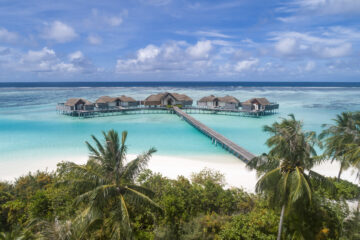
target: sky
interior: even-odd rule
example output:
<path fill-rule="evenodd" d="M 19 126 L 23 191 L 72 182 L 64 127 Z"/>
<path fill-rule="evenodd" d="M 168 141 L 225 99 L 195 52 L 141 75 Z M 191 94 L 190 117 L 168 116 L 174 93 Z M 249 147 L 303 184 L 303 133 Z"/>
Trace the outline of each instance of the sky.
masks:
<path fill-rule="evenodd" d="M 58 1 L 40 0 L 0 0 L 0 82 L 53 81 L 258 81 L 360 81 L 360 0 L 208 0 L 96 0 L 62 0 Z"/>

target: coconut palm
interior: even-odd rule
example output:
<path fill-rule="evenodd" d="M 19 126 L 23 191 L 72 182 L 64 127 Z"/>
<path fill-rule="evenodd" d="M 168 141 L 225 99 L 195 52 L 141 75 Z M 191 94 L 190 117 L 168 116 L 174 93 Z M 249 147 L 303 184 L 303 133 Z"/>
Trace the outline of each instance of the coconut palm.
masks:
<path fill-rule="evenodd" d="M 325 178 L 310 169 L 317 163 L 316 152 L 314 148 L 315 144 L 320 144 L 317 140 L 315 132 L 304 132 L 302 122 L 296 120 L 293 114 L 287 119 L 283 119 L 280 123 L 276 122 L 270 126 L 264 126 L 263 130 L 272 136 L 265 142 L 270 149 L 269 154 L 264 154 L 251 160 L 248 164 L 249 167 L 257 170 L 259 179 L 256 185 L 256 192 L 263 194 L 269 199 L 272 206 L 281 207 L 281 211 L 277 239 L 281 239 L 282 229 L 285 213 L 301 207 L 307 206 L 311 203 L 313 191 L 310 180 L 312 178 L 316 181 L 325 181 Z"/>
<path fill-rule="evenodd" d="M 335 124 L 329 125 L 323 125 L 323 127 L 328 127 L 319 135 L 320 139 L 325 139 L 325 145 L 324 157 L 331 158 L 332 161 L 337 161 L 340 163 L 340 167 L 337 179 L 339 182 L 342 172 L 350 167 L 352 163 L 352 159 L 349 154 L 350 147 L 353 143 L 357 133 L 356 128 L 357 128 L 355 118 L 356 115 L 350 112 L 344 112 L 336 116 L 336 119 L 334 119 Z"/>
<path fill-rule="evenodd" d="M 66 181 L 83 190 L 83 193 L 77 197 L 76 203 L 86 207 L 80 216 L 86 224 L 86 231 L 92 230 L 101 235 L 105 232 L 110 235 L 112 239 L 131 238 L 131 227 L 129 206 L 144 206 L 159 210 L 160 208 L 156 203 L 151 200 L 152 192 L 145 188 L 135 184 L 135 180 L 140 172 L 143 170 L 151 156 L 156 151 L 153 147 L 130 162 L 126 162 L 127 145 L 126 145 L 127 131 L 122 132 L 121 143 L 118 134 L 115 130 L 111 130 L 106 133 L 102 132 L 105 140 L 103 144 L 94 136 L 91 136 L 95 143 L 95 147 L 88 142 L 86 144 L 90 152 L 89 160 L 84 166 L 69 162 L 65 163 L 60 173 Z"/>

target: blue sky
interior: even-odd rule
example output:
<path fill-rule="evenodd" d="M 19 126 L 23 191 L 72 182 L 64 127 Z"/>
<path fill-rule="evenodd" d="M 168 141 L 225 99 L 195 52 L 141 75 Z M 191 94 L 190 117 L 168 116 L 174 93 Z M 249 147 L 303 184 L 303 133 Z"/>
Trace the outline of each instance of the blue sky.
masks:
<path fill-rule="evenodd" d="M 224 0 L 220 1 L 172 0 L 111 0 L 101 1 L 85 0 L 59 1 L 37 0 L 0 0 L 0 82 L 23 81 L 360 81 L 360 0 Z"/>

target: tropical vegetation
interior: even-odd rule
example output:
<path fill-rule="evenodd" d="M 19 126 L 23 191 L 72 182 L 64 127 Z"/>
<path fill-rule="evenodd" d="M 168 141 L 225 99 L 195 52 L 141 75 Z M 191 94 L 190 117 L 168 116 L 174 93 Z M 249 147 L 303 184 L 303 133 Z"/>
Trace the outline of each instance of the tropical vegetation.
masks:
<path fill-rule="evenodd" d="M 149 149 L 132 160 L 127 160 L 127 132 L 118 133 L 113 130 L 103 133 L 103 139 L 92 136 L 93 143 L 86 142 L 89 152 L 89 160 L 84 164 L 77 164 L 70 162 L 60 162 L 54 172 L 39 171 L 19 177 L 13 182 L 0 182 L 0 239 L 61 239 L 65 240 L 80 239 L 213 239 L 235 240 L 252 239 L 360 239 L 360 218 L 359 209 L 360 189 L 358 185 L 341 179 L 342 172 L 349 168 L 359 171 L 360 154 L 359 113 L 344 113 L 336 117 L 333 125 L 324 125 L 324 131 L 318 136 L 313 132 L 304 130 L 303 123 L 291 115 L 263 129 L 270 135 L 266 143 L 270 150 L 248 162 L 248 167 L 257 171 L 259 177 L 254 194 L 239 188 L 229 187 L 226 183 L 224 175 L 215 170 L 205 169 L 187 178 L 179 175 L 176 179 L 170 179 L 146 168 L 148 161 L 155 152 L 154 148 Z M 313 167 L 325 161 L 338 161 L 340 166 L 338 178 L 325 177 L 314 171 Z M 318 148 L 323 148 L 322 154 L 317 154 Z M 348 208 L 357 204 L 357 208 Z"/>

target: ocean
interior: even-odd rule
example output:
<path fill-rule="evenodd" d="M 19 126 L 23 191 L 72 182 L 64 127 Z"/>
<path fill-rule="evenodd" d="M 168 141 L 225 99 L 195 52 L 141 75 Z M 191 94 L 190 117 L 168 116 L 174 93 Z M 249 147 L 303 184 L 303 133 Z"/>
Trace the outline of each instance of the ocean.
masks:
<path fill-rule="evenodd" d="M 142 100 L 151 94 L 165 91 L 184 93 L 194 99 L 194 104 L 202 97 L 212 94 L 220 96 L 232 95 L 242 101 L 255 97 L 265 97 L 272 101 L 280 104 L 279 114 L 255 118 L 250 118 L 235 116 L 200 114 L 191 115 L 254 154 L 260 154 L 268 150 L 264 143 L 269 136 L 262 131 L 262 127 L 277 121 L 291 113 L 298 119 L 303 121 L 305 129 L 320 133 L 322 129 L 322 124 L 331 123 L 333 118 L 338 114 L 344 111 L 355 111 L 360 110 L 360 83 L 210 83 L 198 82 L 194 83 L 184 82 L 179 83 L 173 82 L 167 83 L 136 82 L 132 83 L 0 83 L 0 179 L 7 179 L 17 174 L 24 174 L 35 166 L 43 169 L 55 165 L 54 161 L 74 159 L 86 156 L 88 152 L 84 142 L 91 140 L 91 134 L 101 138 L 101 131 L 112 129 L 119 131 L 128 131 L 128 154 L 138 154 L 154 146 L 158 151 L 155 155 L 174 157 L 208 157 L 219 162 L 226 161 L 228 153 L 221 148 L 213 145 L 210 140 L 184 121 L 175 115 L 163 114 L 126 115 L 88 119 L 79 119 L 56 114 L 56 104 L 72 97 L 81 97 L 94 101 L 102 95 L 116 96 L 121 95 L 128 95 L 138 100 Z"/>

